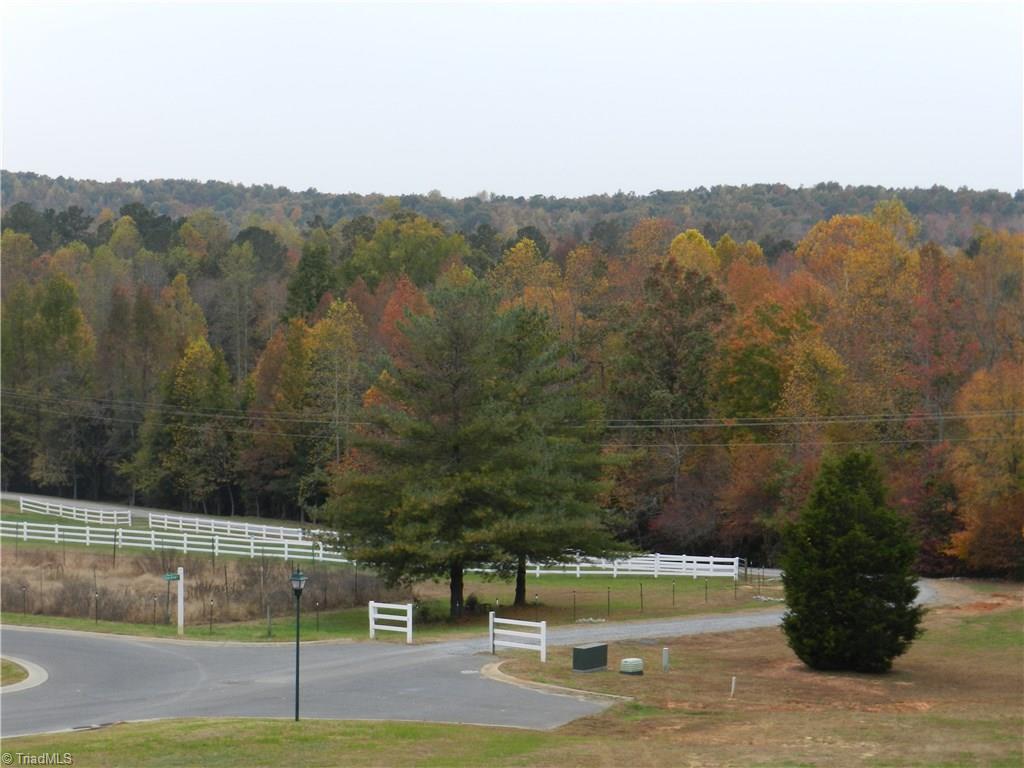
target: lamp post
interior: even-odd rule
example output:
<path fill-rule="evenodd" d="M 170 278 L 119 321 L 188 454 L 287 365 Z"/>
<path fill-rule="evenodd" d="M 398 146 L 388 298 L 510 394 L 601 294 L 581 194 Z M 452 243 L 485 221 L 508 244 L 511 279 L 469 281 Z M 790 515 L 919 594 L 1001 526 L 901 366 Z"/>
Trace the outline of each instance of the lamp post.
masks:
<path fill-rule="evenodd" d="M 303 588 L 307 578 L 301 570 L 297 570 L 291 575 L 290 580 L 296 601 L 296 635 L 295 658 L 295 721 L 299 721 L 299 699 L 300 659 L 300 602 Z"/>

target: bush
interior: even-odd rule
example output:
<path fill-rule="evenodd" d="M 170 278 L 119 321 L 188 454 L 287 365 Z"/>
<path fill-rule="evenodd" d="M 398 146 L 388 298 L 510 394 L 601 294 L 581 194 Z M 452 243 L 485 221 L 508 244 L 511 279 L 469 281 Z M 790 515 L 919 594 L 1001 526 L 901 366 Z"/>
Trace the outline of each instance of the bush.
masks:
<path fill-rule="evenodd" d="M 879 472 L 871 455 L 858 451 L 823 463 L 807 505 L 799 520 L 786 529 L 783 578 L 788 609 L 782 624 L 790 646 L 804 663 L 817 670 L 889 671 L 893 659 L 906 651 L 919 632 L 922 609 L 912 604 L 918 592 L 911 568 L 917 552 L 904 520 L 885 504 L 884 489 Z"/>

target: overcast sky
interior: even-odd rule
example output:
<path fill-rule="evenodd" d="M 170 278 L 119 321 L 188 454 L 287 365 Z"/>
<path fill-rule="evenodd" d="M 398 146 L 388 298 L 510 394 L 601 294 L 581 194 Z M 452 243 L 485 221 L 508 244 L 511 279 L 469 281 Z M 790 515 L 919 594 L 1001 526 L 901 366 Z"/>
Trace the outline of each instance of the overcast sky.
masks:
<path fill-rule="evenodd" d="M 1024 4 L 979 4 L 568 4 L 183 4 L 49 5 L 37 2 L 27 5 L 3 4 L 3 168 L 92 179 L 194 178 L 281 185 L 331 192 L 418 192 L 574 195 L 761 182 L 864 184 L 1018 189 L 1023 187 Z"/>

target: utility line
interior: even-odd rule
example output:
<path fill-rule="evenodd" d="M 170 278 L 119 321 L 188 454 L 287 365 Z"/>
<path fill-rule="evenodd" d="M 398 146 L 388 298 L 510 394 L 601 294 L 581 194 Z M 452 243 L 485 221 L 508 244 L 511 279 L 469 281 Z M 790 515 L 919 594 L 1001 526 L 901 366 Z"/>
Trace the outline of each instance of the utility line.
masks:
<path fill-rule="evenodd" d="M 622 443 L 614 441 L 602 441 L 601 446 L 624 449 L 657 448 L 690 448 L 713 447 L 777 447 L 898 444 L 924 444 L 994 442 L 1011 442 L 1019 438 L 1011 437 L 994 437 L 990 438 L 944 438 L 871 439 L 831 441 L 814 440 L 802 441 L 763 441 L 651 443 Z M 246 428 L 207 424 L 191 424 L 176 423 L 171 427 L 203 432 L 212 428 L 231 433 L 268 436 L 274 437 L 319 438 L 332 439 L 333 435 L 322 433 L 317 434 L 259 430 Z M 36 407 L 31 409 L 58 416 L 96 421 L 129 424 L 141 426 L 145 421 L 94 414 L 86 414 L 55 410 L 43 407 Z M 15 405 L 15 409 L 29 410 L 31 406 Z"/>

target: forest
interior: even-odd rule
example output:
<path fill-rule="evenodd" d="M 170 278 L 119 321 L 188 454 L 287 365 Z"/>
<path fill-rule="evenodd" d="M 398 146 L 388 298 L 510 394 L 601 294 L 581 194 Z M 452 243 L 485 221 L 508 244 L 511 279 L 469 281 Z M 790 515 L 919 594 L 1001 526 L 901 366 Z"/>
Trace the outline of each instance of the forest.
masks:
<path fill-rule="evenodd" d="M 584 549 L 610 551 L 619 546 L 775 561 L 781 528 L 801 510 L 823 456 L 852 446 L 871 450 L 885 471 L 890 504 L 908 519 L 918 542 L 918 571 L 928 574 L 1020 574 L 1024 556 L 1024 198 L 1018 193 L 824 186 L 798 190 L 767 185 L 577 199 L 334 195 L 228 184 L 167 181 L 104 184 L 4 172 L 2 236 L 2 463 L 3 488 L 230 514 L 345 522 L 372 531 L 375 503 L 387 506 L 398 482 L 428 484 L 449 462 L 433 453 L 454 413 L 466 418 L 461 459 L 490 478 L 463 498 L 487 498 L 495 511 L 472 539 L 509 555 L 555 558 L 544 505 L 553 503 Z M 423 539 L 425 520 L 409 519 L 408 540 Z M 443 384 L 463 386 L 465 401 L 447 398 Z M 435 499 L 418 499 L 416 509 L 444 507 Z"/>

